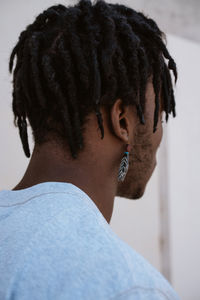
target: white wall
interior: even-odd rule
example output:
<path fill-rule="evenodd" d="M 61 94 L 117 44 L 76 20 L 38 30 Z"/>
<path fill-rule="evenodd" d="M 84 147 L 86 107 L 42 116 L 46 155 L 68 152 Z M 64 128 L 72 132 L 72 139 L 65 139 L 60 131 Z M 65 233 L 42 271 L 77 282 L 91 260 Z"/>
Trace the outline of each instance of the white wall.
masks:
<path fill-rule="evenodd" d="M 169 155 L 169 175 L 170 219 L 171 255 L 172 277 L 173 282 L 183 299 L 200 300 L 200 198 L 199 194 L 200 178 L 200 85 L 199 81 L 200 59 L 200 44 L 196 44 L 176 37 L 170 36 L 169 43 L 169 47 L 173 53 L 179 67 L 180 78 L 177 88 L 177 117 L 169 122 L 169 141 L 168 145 Z"/>

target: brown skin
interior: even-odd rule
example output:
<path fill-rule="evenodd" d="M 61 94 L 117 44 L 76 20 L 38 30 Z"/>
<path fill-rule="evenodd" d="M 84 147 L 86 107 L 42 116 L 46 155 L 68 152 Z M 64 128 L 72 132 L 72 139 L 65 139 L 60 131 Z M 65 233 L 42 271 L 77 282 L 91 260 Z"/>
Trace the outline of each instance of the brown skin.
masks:
<path fill-rule="evenodd" d="M 42 182 L 69 182 L 77 186 L 85 192 L 92 200 L 101 212 L 109 224 L 113 210 L 114 196 L 120 196 L 132 199 L 139 199 L 144 193 L 146 185 L 153 172 L 156 162 L 156 153 L 162 137 L 162 125 L 161 121 L 162 113 L 162 109 L 160 109 L 157 131 L 153 134 L 153 118 L 155 106 L 154 102 L 155 96 L 151 80 L 147 86 L 146 96 L 145 125 L 141 125 L 134 105 L 123 107 L 121 99 L 117 99 L 111 109 L 110 114 L 102 106 L 103 122 L 105 135 L 102 140 L 97 122 L 96 115 L 93 113 L 88 116 L 84 131 L 85 147 L 79 154 L 77 159 L 72 159 L 68 147 L 64 148 L 54 141 L 44 143 L 42 146 L 35 145 L 32 156 L 27 169 L 22 179 L 19 183 L 13 190 L 17 190 L 24 189 Z M 118 183 L 117 179 L 119 166 L 128 142 L 131 146 L 129 171 L 123 183 Z"/>
<path fill-rule="evenodd" d="M 155 106 L 154 102 L 155 96 L 153 86 L 150 82 L 147 86 L 146 98 L 147 102 L 146 103 L 144 117 L 145 115 L 145 125 L 138 124 L 135 129 L 134 134 L 134 140 L 129 160 L 129 169 L 124 181 L 124 182 L 118 184 L 117 196 L 125 197 L 131 199 L 138 199 L 142 197 L 145 191 L 146 185 L 150 178 L 156 166 L 157 162 L 156 157 L 156 153 L 161 141 L 163 134 L 162 120 L 163 112 L 163 102 L 161 101 L 159 111 L 159 118 L 156 131 L 157 132 L 153 133 L 153 122 Z M 162 99 L 160 94 L 160 99 Z"/>

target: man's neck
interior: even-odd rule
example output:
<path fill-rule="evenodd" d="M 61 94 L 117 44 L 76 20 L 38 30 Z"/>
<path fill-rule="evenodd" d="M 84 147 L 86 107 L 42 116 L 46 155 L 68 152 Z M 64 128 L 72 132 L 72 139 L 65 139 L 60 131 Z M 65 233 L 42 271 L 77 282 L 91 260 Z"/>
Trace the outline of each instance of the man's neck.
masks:
<path fill-rule="evenodd" d="M 106 161 L 101 161 L 92 157 L 88 153 L 87 158 L 84 153 L 81 153 L 80 158 L 74 160 L 65 154 L 64 154 L 62 150 L 52 145 L 45 144 L 40 146 L 35 147 L 30 161 L 26 171 L 21 181 L 17 184 L 13 190 L 18 190 L 26 188 L 42 182 L 69 182 L 75 185 L 84 191 L 93 201 L 101 212 L 108 223 L 110 222 L 113 210 L 114 199 L 117 187 L 116 175 L 110 176 L 110 169 Z"/>

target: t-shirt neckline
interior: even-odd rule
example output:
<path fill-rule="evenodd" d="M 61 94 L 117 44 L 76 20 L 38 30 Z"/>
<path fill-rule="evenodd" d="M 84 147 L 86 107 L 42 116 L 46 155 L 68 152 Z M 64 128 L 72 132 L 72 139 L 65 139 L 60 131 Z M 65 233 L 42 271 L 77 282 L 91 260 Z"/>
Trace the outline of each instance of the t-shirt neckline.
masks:
<path fill-rule="evenodd" d="M 45 181 L 47 182 L 42 182 L 31 186 L 24 189 L 16 190 L 12 190 L 4 189 L 0 191 L 0 207 L 11 206 L 12 206 L 28 201 L 28 194 L 30 194 L 32 199 L 33 198 L 42 194 L 55 193 L 69 193 L 78 195 L 82 198 L 87 201 L 87 202 L 93 210 L 95 210 L 97 215 L 104 219 L 105 223 L 109 224 L 108 223 L 103 215 L 97 206 L 87 193 L 77 186 L 76 185 L 69 182 L 67 182 Z M 4 201 L 6 198 L 6 206 L 4 202 Z"/>

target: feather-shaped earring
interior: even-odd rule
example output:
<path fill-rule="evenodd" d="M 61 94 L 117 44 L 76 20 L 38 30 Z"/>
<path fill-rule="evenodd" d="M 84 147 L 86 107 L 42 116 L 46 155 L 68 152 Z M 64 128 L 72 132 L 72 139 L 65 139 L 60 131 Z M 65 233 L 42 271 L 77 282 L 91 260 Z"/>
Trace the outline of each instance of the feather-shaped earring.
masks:
<path fill-rule="evenodd" d="M 129 165 L 129 158 L 130 146 L 129 144 L 125 145 L 127 146 L 127 151 L 125 151 L 122 159 L 120 165 L 118 173 L 118 180 L 119 182 L 124 181 L 125 178 L 128 171 Z"/>

